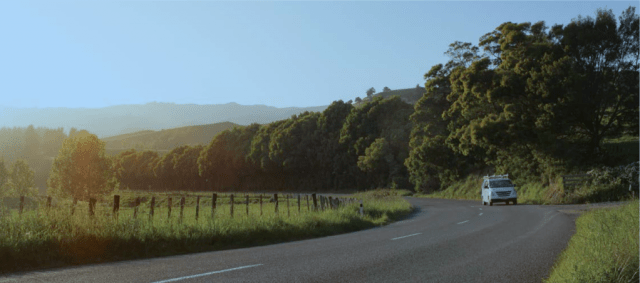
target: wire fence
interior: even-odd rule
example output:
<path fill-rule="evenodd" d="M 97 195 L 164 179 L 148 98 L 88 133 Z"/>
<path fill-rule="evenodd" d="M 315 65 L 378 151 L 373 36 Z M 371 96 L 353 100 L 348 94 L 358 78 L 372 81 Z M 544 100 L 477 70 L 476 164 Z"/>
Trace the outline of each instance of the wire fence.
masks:
<path fill-rule="evenodd" d="M 339 197 L 314 194 L 297 194 L 233 193 L 190 194 L 158 193 L 138 195 L 129 193 L 116 195 L 98 202 L 97 198 L 91 198 L 87 201 L 57 199 L 50 196 L 7 198 L 0 200 L 0 218 L 17 213 L 18 217 L 22 217 L 25 211 L 36 211 L 40 213 L 46 213 L 52 209 L 67 211 L 71 215 L 86 213 L 90 218 L 97 215 L 116 218 L 125 217 L 139 218 L 147 215 L 151 220 L 155 217 L 183 220 L 187 217 L 193 217 L 196 221 L 203 218 L 230 217 L 261 217 L 270 215 L 281 216 L 286 216 L 340 209 L 342 207 L 358 203 L 358 199 L 350 197 Z M 362 200 L 360 200 L 360 214 L 363 215 Z"/>

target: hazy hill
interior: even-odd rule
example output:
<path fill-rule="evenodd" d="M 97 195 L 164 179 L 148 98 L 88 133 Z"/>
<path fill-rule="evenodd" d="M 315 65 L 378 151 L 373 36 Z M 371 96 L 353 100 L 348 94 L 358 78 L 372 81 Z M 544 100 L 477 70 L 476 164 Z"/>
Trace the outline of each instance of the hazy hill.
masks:
<path fill-rule="evenodd" d="M 102 140 L 106 142 L 106 147 L 109 154 L 114 154 L 120 151 L 132 148 L 138 148 L 153 149 L 161 151 L 169 150 L 182 145 L 187 145 L 206 144 L 210 142 L 217 133 L 241 125 L 227 122 L 213 124 L 183 127 L 157 131 L 149 130 L 103 138 Z"/>
<path fill-rule="evenodd" d="M 85 129 L 96 134 L 101 138 L 146 130 L 157 130 L 188 126 L 228 122 L 243 125 L 254 123 L 267 123 L 288 118 L 292 115 L 308 111 L 323 111 L 328 106 L 279 108 L 262 105 L 240 105 L 236 103 L 209 105 L 158 103 L 154 102 L 142 105 L 121 105 L 95 109 L 85 108 L 16 108 L 0 107 L 0 127 L 25 127 L 31 124 L 37 127 L 57 128 L 63 127 L 67 130 L 72 127 L 79 129 Z"/>

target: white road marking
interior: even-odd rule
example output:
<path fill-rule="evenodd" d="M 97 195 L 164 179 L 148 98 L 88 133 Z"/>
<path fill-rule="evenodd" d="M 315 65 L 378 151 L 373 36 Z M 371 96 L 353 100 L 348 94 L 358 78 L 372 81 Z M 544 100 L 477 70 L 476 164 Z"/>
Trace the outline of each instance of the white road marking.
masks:
<path fill-rule="evenodd" d="M 416 233 L 414 234 L 413 234 L 405 236 L 394 238 L 393 238 L 390 240 L 395 240 L 404 238 L 414 236 L 422 234 L 420 233 Z"/>
<path fill-rule="evenodd" d="M 456 223 L 458 224 L 462 224 L 467 222 L 470 220 L 467 220 L 462 222 Z"/>
<path fill-rule="evenodd" d="M 479 208 L 479 210 L 482 210 L 482 208 Z"/>
<path fill-rule="evenodd" d="M 393 224 L 400 224 L 407 223 L 415 221 L 416 220 L 404 220 L 402 221 L 396 222 Z"/>
<path fill-rule="evenodd" d="M 480 216 L 484 213 L 479 213 L 479 217 Z"/>
<path fill-rule="evenodd" d="M 160 283 L 173 282 L 183 280 L 200 277 L 230 271 L 242 269 L 259 266 L 264 265 L 262 264 L 254 264 L 256 265 L 252 265 L 239 267 L 228 269 L 199 274 L 170 279 L 160 281 L 152 282 L 155 283 Z"/>

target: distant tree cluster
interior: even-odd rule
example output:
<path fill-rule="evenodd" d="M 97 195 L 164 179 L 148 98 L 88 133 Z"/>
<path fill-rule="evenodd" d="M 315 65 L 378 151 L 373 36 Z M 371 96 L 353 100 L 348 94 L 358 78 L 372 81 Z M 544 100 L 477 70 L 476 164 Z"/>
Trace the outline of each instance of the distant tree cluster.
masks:
<path fill-rule="evenodd" d="M 375 88 L 372 87 L 366 91 L 366 94 L 368 98 L 371 98 L 376 91 Z"/>
<path fill-rule="evenodd" d="M 19 159 L 12 164 L 8 170 L 4 160 L 0 158 L 0 197 L 34 196 L 38 194 L 38 192 L 35 186 L 34 176 L 34 172 L 23 159 Z"/>
<path fill-rule="evenodd" d="M 63 141 L 68 136 L 64 133 L 63 128 L 52 129 L 40 127 L 36 128 L 31 124 L 26 128 L 22 128 L 16 127 L 12 128 L 0 127 L 0 156 L 7 160 L 12 162 L 20 159 L 24 159 L 28 161 L 46 156 L 55 156 Z"/>
<path fill-rule="evenodd" d="M 20 160 L 33 171 L 36 184 L 38 186 L 44 187 L 48 175 L 52 157 L 56 155 L 62 144 L 63 140 L 67 137 L 62 128 L 51 129 L 30 125 L 25 128 L 14 127 L 10 128 L 4 127 L 0 129 L 0 158 L 9 164 L 14 164 Z"/>

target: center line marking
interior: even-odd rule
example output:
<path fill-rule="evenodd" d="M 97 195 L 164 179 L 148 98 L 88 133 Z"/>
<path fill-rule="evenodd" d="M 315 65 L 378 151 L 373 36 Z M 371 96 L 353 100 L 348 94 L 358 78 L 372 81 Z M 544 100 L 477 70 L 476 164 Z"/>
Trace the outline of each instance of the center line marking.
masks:
<path fill-rule="evenodd" d="M 456 223 L 458 224 L 462 224 L 467 222 L 470 220 L 467 220 L 462 222 Z"/>
<path fill-rule="evenodd" d="M 480 216 L 484 213 L 479 213 L 479 217 Z"/>
<path fill-rule="evenodd" d="M 259 266 L 264 265 L 262 264 L 254 264 L 256 265 L 252 265 L 239 267 L 228 269 L 199 274 L 170 279 L 160 281 L 152 282 L 155 283 L 160 283 L 173 282 L 183 280 L 200 277 L 219 273 L 236 270 L 242 269 Z"/>
<path fill-rule="evenodd" d="M 404 238 L 414 236 L 422 234 L 420 233 L 414 233 L 416 234 L 412 234 L 410 235 L 404 236 L 393 238 L 390 240 L 395 240 Z"/>

